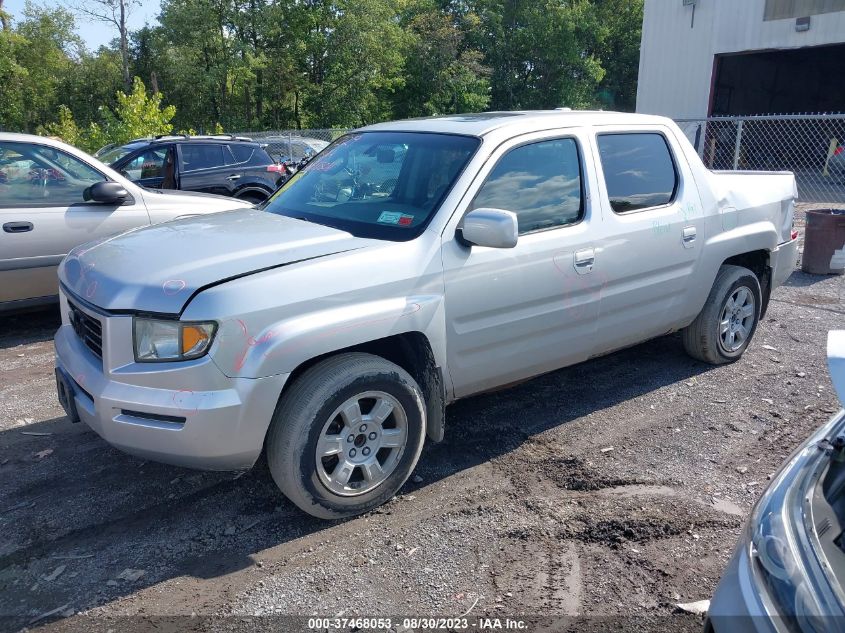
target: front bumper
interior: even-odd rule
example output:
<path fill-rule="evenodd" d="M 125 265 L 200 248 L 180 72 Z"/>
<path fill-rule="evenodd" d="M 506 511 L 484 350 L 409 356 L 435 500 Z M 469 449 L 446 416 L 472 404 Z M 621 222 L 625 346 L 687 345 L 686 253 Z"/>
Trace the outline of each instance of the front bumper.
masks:
<path fill-rule="evenodd" d="M 717 633 L 780 633 L 766 611 L 752 578 L 750 551 L 750 543 L 745 532 L 735 552 L 719 583 L 708 610 L 708 626 L 706 630 L 711 630 Z"/>
<path fill-rule="evenodd" d="M 800 498 L 804 500 L 809 493 L 804 486 L 816 486 L 819 464 L 823 457 L 805 457 L 819 451 L 819 446 L 835 433 L 840 433 L 845 423 L 845 411 L 840 411 L 793 452 L 753 510 L 733 556 L 718 585 L 710 604 L 705 631 L 719 633 L 791 633 L 797 630 L 813 630 L 796 625 L 795 613 L 776 598 L 767 588 L 759 561 L 760 556 L 752 542 L 752 534 L 757 532 L 763 516 L 779 516 L 783 514 L 799 516 L 806 521 L 808 515 L 806 507 L 782 491 L 796 490 L 801 492 Z M 819 565 L 817 559 L 820 549 L 816 536 L 812 534 L 800 541 L 797 547 L 796 565 L 810 581 L 803 584 L 812 595 L 833 594 L 830 580 Z M 822 625 L 824 630 L 842 630 L 843 620 L 835 613 L 823 611 L 812 615 L 811 620 Z M 766 503 L 767 496 L 778 501 Z M 794 579 L 800 574 L 789 574 Z M 767 509 L 761 513 L 760 506 Z"/>
<path fill-rule="evenodd" d="M 208 357 L 180 363 L 144 364 L 127 363 L 112 367 L 114 356 L 109 354 L 110 336 L 114 331 L 128 328 L 127 317 L 101 318 L 104 325 L 104 359 L 97 358 L 80 340 L 66 319 L 66 300 L 62 295 L 63 323 L 55 335 L 56 367 L 64 375 L 72 390 L 72 400 L 80 419 L 110 444 L 123 451 L 143 458 L 182 466 L 215 470 L 234 470 L 252 467 L 261 452 L 266 432 L 288 374 L 256 379 L 226 377 Z"/>

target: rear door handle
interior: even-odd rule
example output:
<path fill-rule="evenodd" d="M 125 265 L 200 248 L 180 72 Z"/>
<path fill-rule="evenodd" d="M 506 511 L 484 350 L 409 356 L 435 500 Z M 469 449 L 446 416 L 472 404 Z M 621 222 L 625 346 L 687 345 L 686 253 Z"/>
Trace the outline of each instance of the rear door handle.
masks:
<path fill-rule="evenodd" d="M 690 226 L 683 229 L 683 243 L 685 248 L 692 248 L 696 239 L 697 233 L 695 226 Z"/>
<path fill-rule="evenodd" d="M 578 274 L 586 274 L 592 271 L 595 260 L 595 253 L 593 248 L 574 252 L 574 265 L 575 269 Z"/>
<path fill-rule="evenodd" d="M 32 222 L 20 221 L 14 222 L 3 223 L 3 231 L 7 233 L 22 233 L 31 231 L 34 228 Z"/>

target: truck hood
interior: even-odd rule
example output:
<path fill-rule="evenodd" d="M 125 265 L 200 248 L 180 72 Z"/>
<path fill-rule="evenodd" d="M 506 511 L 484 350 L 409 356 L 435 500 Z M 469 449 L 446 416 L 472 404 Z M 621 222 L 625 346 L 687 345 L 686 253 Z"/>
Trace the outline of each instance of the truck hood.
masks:
<path fill-rule="evenodd" d="M 254 209 L 240 210 L 193 217 L 134 230 L 100 241 L 82 245 L 72 250 L 59 266 L 59 280 L 71 293 L 93 305 L 109 311 L 136 311 L 169 314 L 179 314 L 193 295 L 202 288 L 250 274 L 294 263 L 378 244 L 376 240 L 357 238 L 343 231 Z"/>

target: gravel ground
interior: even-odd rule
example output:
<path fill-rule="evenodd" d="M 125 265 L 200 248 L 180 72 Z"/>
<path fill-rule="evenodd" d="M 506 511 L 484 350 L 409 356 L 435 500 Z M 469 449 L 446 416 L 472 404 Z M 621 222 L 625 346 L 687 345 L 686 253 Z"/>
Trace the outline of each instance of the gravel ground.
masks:
<path fill-rule="evenodd" d="M 0 630 L 27 626 L 86 631 L 123 616 L 196 615 L 194 628 L 212 629 L 235 615 L 474 615 L 576 615 L 625 617 L 637 622 L 672 617 L 678 603 L 709 598 L 731 554 L 745 518 L 771 474 L 796 445 L 840 408 L 825 369 L 826 331 L 845 327 L 845 279 L 796 273 L 776 294 L 748 352 L 740 362 L 715 369 L 685 356 L 677 334 L 532 380 L 509 390 L 464 400 L 448 408 L 446 442 L 426 447 L 414 478 L 394 501 L 366 516 L 338 523 L 322 522 L 302 514 L 279 494 L 263 464 L 247 473 L 203 473 L 142 461 L 113 450 L 85 426 L 69 424 L 55 398 L 52 337 L 58 321 L 53 310 L 0 319 Z"/>

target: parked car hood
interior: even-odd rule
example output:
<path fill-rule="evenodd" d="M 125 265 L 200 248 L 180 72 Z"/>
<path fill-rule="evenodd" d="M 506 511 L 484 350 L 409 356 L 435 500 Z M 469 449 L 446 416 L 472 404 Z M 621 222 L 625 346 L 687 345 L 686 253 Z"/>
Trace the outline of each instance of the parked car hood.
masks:
<path fill-rule="evenodd" d="M 225 211 L 243 208 L 254 208 L 252 204 L 246 201 L 230 197 L 211 194 L 187 191 L 150 189 L 143 188 L 144 202 L 150 210 L 165 209 L 169 211 L 184 211 L 185 216 L 218 211 Z"/>
<path fill-rule="evenodd" d="M 243 209 L 229 212 L 192 217 L 134 230 L 100 241 L 82 245 L 72 250 L 59 267 L 60 281 L 71 293 L 93 305 L 111 311 L 136 311 L 171 314 L 179 314 L 192 296 L 200 289 L 246 275 L 294 263 L 369 246 L 380 242 L 352 236 L 340 230 L 254 209 Z"/>

